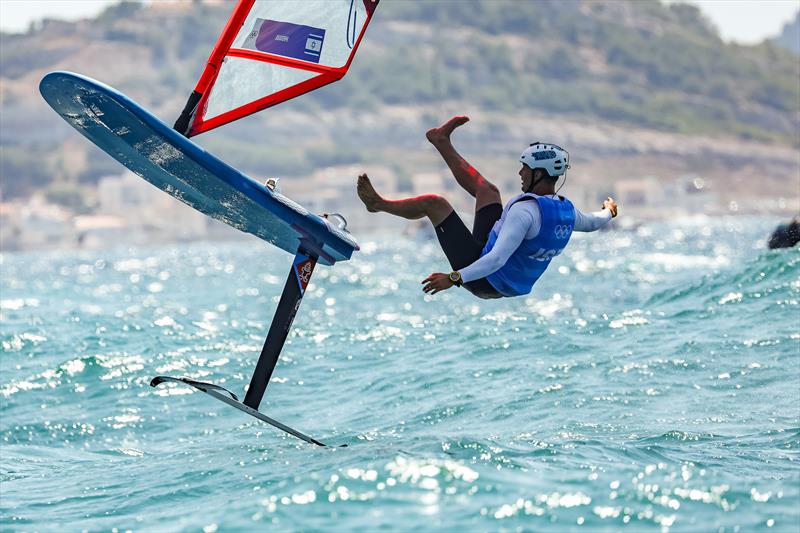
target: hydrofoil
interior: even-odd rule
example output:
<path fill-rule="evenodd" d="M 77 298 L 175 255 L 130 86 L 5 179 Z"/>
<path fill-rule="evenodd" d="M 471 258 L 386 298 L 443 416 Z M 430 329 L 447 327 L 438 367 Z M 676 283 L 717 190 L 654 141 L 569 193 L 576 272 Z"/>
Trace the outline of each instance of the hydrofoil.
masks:
<path fill-rule="evenodd" d="M 243 401 L 222 387 L 181 377 L 157 376 L 150 381 L 153 388 L 167 382 L 185 384 L 306 442 L 319 446 L 326 444 L 260 412 L 259 407 L 316 264 L 331 265 L 350 258 L 359 247 L 348 231 L 311 212 L 281 194 L 255 181 L 228 165 L 164 123 L 127 97 L 110 87 L 89 78 L 68 72 L 54 72 L 45 76 L 40 84 L 40 92 L 51 107 L 80 133 L 111 156 L 147 181 L 186 204 L 239 230 L 250 233 L 294 255 L 294 259 L 262 350 Z"/>
<path fill-rule="evenodd" d="M 67 72 L 51 72 L 40 82 L 40 92 L 49 105 L 81 134 L 133 172 L 165 192 L 201 212 L 242 231 L 250 233 L 294 255 L 292 266 L 244 400 L 219 386 L 186 378 L 159 376 L 150 381 L 153 388 L 167 382 L 185 384 L 300 439 L 319 446 L 325 444 L 261 413 L 258 409 L 316 264 L 330 265 L 349 258 L 359 246 L 346 229 L 312 213 L 270 187 L 263 186 L 205 151 L 189 138 L 336 82 L 347 73 L 379 1 L 375 0 L 238 0 L 204 67 L 203 71 L 173 129 L 121 93 L 90 78 Z"/>

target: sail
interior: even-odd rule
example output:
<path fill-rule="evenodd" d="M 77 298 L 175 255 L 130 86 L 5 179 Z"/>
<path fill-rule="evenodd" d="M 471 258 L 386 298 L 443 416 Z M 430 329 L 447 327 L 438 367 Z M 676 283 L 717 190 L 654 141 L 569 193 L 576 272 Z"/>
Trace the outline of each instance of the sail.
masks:
<path fill-rule="evenodd" d="M 175 126 L 176 130 L 188 137 L 204 132 L 331 83 L 345 76 L 379 0 L 239 0 L 209 59 L 204 71 Z"/>

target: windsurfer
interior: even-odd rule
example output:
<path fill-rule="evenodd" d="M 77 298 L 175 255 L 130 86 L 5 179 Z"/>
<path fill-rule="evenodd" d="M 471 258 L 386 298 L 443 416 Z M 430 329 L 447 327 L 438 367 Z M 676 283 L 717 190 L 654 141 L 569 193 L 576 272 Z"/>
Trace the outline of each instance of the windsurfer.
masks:
<path fill-rule="evenodd" d="M 426 136 L 442 157 L 460 186 L 475 198 L 475 219 L 471 233 L 447 200 L 440 195 L 430 194 L 398 200 L 388 200 L 377 193 L 366 174 L 358 176 L 357 193 L 369 212 L 384 212 L 408 219 L 428 218 L 435 228 L 437 237 L 453 271 L 449 273 L 433 273 L 422 282 L 424 292 L 434 294 L 454 286 L 462 286 L 478 297 L 488 299 L 528 294 L 553 257 L 561 253 L 574 231 L 589 232 L 597 230 L 617 215 L 617 203 L 610 197 L 603 202 L 602 210 L 586 214 L 575 208 L 569 200 L 556 194 L 556 183 L 569 167 L 569 154 L 560 147 L 549 143 L 535 142 L 522 153 L 520 175 L 522 193 L 509 201 L 504 208 L 498 188 L 484 177 L 457 152 L 450 140 L 453 130 L 469 121 L 468 117 L 458 116 L 452 118 L 441 126 L 428 131 Z"/>

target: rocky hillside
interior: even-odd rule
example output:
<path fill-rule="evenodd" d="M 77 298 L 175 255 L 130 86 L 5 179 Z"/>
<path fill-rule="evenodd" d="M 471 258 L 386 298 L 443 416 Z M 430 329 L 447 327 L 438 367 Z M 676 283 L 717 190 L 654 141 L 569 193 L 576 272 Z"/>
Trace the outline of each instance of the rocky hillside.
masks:
<path fill-rule="evenodd" d="M 587 176 L 650 175 L 667 178 L 677 173 L 707 173 L 734 189 L 759 172 L 762 190 L 780 192 L 796 180 L 800 91 L 800 65 L 793 54 L 769 43 L 756 46 L 726 45 L 694 6 L 642 0 L 635 2 L 481 0 L 396 2 L 385 0 L 346 79 L 276 108 L 201 136 L 197 140 L 235 165 L 262 175 L 302 175 L 324 166 L 348 163 L 386 163 L 402 176 L 437 163 L 424 144 L 423 131 L 454 113 L 468 113 L 475 119 L 458 141 L 480 161 L 502 172 L 515 172 L 515 155 L 535 136 L 568 144 Z M 41 100 L 36 84 L 46 72 L 59 69 L 77 71 L 114 86 L 171 123 L 179 113 L 230 10 L 229 2 L 197 2 L 187 3 L 119 4 L 94 19 L 74 23 L 47 21 L 23 35 L 3 35 L 0 50 L 0 144 L 2 151 L 0 194 L 7 199 L 58 184 L 92 184 L 102 175 L 119 171 L 115 162 L 76 136 Z"/>
<path fill-rule="evenodd" d="M 776 45 L 791 51 L 796 55 L 800 55 L 800 12 L 799 10 L 794 20 L 794 21 L 787 23 L 782 30 L 781 34 L 771 41 Z"/>

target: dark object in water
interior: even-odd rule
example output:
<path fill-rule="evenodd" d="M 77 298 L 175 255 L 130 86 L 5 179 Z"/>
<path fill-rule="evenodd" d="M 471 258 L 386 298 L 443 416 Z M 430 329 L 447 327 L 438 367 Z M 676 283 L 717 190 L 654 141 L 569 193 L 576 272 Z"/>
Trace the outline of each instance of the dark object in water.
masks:
<path fill-rule="evenodd" d="M 793 247 L 796 243 L 800 242 L 800 217 L 796 217 L 788 223 L 779 225 L 772 234 L 768 242 L 768 248 L 772 249 Z"/>

